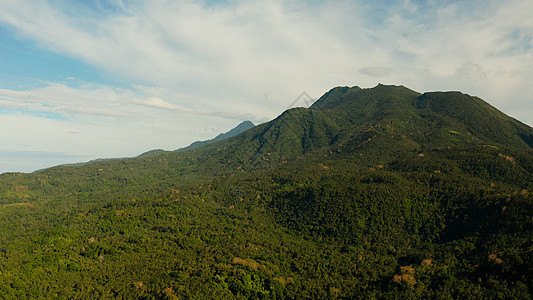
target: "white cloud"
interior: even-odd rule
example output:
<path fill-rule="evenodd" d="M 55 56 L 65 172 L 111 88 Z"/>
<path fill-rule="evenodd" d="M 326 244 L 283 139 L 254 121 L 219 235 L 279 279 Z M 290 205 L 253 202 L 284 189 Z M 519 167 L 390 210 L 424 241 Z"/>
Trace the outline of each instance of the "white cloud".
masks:
<path fill-rule="evenodd" d="M 387 67 L 383 67 L 376 66 L 372 67 L 365 67 L 360 69 L 359 72 L 362 74 L 374 77 L 384 77 L 388 75 L 392 72 L 392 69 Z"/>
<path fill-rule="evenodd" d="M 25 110 L 39 112 L 48 112 L 60 114 L 72 118 L 82 118 L 86 116 L 100 116 L 121 119 L 126 119 L 135 117 L 133 112 L 122 109 L 124 106 L 134 95 L 131 91 L 125 90 L 115 89 L 108 87 L 73 88 L 61 83 L 51 83 L 47 87 L 24 91 L 17 91 L 0 89 L 0 107 Z"/>
<path fill-rule="evenodd" d="M 320 20 L 322 16 L 300 11 L 276 1 L 270 2 L 253 1 L 227 7 L 207 8 L 191 1 L 159 2 L 131 5 L 126 14 L 106 16 L 102 18 L 80 18 L 43 1 L 31 1 L 24 5 L 4 5 L 0 18 L 18 29 L 21 34 L 37 41 L 44 47 L 82 59 L 118 76 L 147 85 L 162 86 L 187 94 L 208 99 L 208 106 L 217 105 L 217 101 L 229 101 L 258 100 L 267 91 L 275 92 L 277 103 L 260 104 L 263 109 L 272 104 L 278 105 L 296 96 L 307 86 L 323 81 L 317 77 L 316 70 L 320 69 L 326 74 L 334 70 L 336 76 L 316 92 L 322 92 L 353 67 L 349 62 L 350 51 L 344 47 L 339 37 L 331 34 L 325 24 L 330 20 Z M 219 105 L 220 110 L 225 107 L 228 111 L 227 105 Z M 292 80 L 292 88 L 285 83 Z"/>
<path fill-rule="evenodd" d="M 488 77 L 486 73 L 480 65 L 469 62 L 464 62 L 460 67 L 456 69 L 455 76 L 460 78 L 464 78 L 468 80 L 472 80 L 477 81 L 484 80 Z"/>
<path fill-rule="evenodd" d="M 200 113 L 193 110 L 188 109 L 178 105 L 172 104 L 160 98 L 156 97 L 151 97 L 147 99 L 136 99 L 132 100 L 132 103 L 152 107 L 182 112 L 193 114 L 200 114 Z"/>

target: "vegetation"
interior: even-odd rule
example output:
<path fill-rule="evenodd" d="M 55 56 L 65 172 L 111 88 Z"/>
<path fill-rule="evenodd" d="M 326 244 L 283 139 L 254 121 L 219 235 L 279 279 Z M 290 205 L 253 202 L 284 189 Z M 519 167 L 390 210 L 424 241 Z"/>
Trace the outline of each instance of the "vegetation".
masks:
<path fill-rule="evenodd" d="M 336 88 L 327 93 L 309 109 L 290 109 L 272 121 L 255 127 L 239 135 L 195 149 L 177 152 L 156 151 L 133 159 L 99 161 L 77 166 L 60 166 L 29 174 L 7 173 L 0 176 L 0 297 L 4 299 L 46 298 L 59 299 L 117 298 L 122 299 L 278 299 L 335 298 L 520 299 L 530 299 L 533 292 L 533 129 L 503 114 L 481 100 L 457 92 L 420 94 L 402 87 L 380 85 L 372 89 Z"/>

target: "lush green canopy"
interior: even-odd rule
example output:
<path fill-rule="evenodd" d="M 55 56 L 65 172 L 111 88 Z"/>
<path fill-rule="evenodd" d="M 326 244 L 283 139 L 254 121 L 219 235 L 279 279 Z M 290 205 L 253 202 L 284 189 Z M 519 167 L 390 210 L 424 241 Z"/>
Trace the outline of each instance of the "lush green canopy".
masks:
<path fill-rule="evenodd" d="M 532 294 L 533 180 L 533 129 L 497 111 L 482 100 L 459 93 L 428 93 L 421 95 L 405 88 L 381 85 L 372 89 L 334 88 L 309 108 L 289 109 L 273 121 L 256 126 L 242 134 L 195 149 L 177 152 L 159 151 L 133 159 L 100 161 L 76 166 L 60 166 L 29 174 L 8 173 L 0 176 L 0 297 L 7 299 L 42 298 L 79 299 L 100 298 L 145 299 L 208 298 L 219 299 L 390 298 L 491 298 L 530 299 Z"/>

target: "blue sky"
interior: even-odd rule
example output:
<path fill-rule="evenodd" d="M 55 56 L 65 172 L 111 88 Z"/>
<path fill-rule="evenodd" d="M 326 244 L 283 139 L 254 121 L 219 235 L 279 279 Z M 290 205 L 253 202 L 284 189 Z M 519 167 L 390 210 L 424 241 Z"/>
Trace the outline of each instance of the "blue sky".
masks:
<path fill-rule="evenodd" d="M 420 92 L 439 90 L 459 90 L 482 98 L 506 113 L 533 126 L 533 19 L 529 16 L 533 8 L 533 1 L 512 0 L 424 1 L 279 1 L 208 1 L 178 0 L 174 1 L 100 0 L 75 1 L 59 0 L 2 0 L 0 6 L 0 171 L 31 171 L 53 165 L 101 158 L 134 156 L 150 149 L 161 148 L 169 150 L 180 148 L 196 140 L 209 139 L 247 119 L 259 124 L 276 117 L 304 92 L 315 98 L 338 85 L 372 87 L 379 83 L 403 85 Z"/>

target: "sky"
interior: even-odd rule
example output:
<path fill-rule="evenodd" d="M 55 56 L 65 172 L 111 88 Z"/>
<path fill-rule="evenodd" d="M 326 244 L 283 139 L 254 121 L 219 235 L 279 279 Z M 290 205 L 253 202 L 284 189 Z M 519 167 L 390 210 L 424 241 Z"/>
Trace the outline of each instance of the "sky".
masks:
<path fill-rule="evenodd" d="M 417 1 L 249 0 L 245 1 L 141 0 L 1 0 L 0 8 L 0 173 L 9 171 L 28 172 L 60 164 L 87 161 L 98 158 L 132 157 L 152 149 L 175 150 L 197 140 L 205 140 L 227 131 L 246 119 L 258 124 L 274 119 L 304 93 L 315 100 L 335 86 L 374 87 L 377 83 L 403 85 L 418 92 L 458 90 L 483 99 L 505 113 L 531 126 L 533 120 L 533 1 L 515 0 Z"/>

